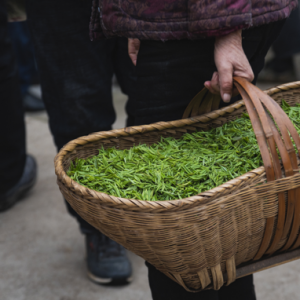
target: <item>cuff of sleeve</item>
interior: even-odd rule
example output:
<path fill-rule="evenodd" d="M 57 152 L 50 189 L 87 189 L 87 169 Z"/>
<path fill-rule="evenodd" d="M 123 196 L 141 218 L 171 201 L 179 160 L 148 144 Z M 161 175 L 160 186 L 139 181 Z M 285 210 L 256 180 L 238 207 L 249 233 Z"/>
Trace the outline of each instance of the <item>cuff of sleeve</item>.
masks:
<path fill-rule="evenodd" d="M 244 25 L 239 25 L 231 28 L 227 28 L 214 30 L 209 31 L 206 33 L 206 37 L 217 37 L 224 36 L 241 29 L 246 29 L 252 26 L 246 25 L 242 24 Z"/>

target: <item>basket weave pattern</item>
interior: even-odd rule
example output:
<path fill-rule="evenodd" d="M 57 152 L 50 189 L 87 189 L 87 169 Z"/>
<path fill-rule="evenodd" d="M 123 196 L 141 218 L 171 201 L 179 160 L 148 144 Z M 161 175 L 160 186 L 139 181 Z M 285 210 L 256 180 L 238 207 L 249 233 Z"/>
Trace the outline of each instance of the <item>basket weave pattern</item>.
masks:
<path fill-rule="evenodd" d="M 259 249 L 263 236 L 267 218 L 278 216 L 278 193 L 283 192 L 287 195 L 287 191 L 300 186 L 300 174 L 267 183 L 264 166 L 253 170 L 218 187 L 195 196 L 179 200 L 151 202 L 120 198 L 88 189 L 70 179 L 66 174 L 71 162 L 76 158 L 85 158 L 99 154 L 97 149 L 115 147 L 121 149 L 127 149 L 138 143 L 152 144 L 159 141 L 161 136 L 179 138 L 186 132 L 204 131 L 220 126 L 229 121 L 238 118 L 246 109 L 242 100 L 232 105 L 205 115 L 186 119 L 96 133 L 71 141 L 56 155 L 55 166 L 59 188 L 66 199 L 81 217 L 108 236 L 151 263 L 158 269 L 188 290 L 200 290 L 206 288 L 218 289 L 224 284 L 229 284 L 236 279 L 236 266 L 252 260 Z M 283 99 L 292 106 L 300 102 L 300 83 L 296 82 L 271 89 L 266 92 L 278 103 Z M 286 242 L 287 236 L 282 238 L 276 250 L 280 249 Z"/>

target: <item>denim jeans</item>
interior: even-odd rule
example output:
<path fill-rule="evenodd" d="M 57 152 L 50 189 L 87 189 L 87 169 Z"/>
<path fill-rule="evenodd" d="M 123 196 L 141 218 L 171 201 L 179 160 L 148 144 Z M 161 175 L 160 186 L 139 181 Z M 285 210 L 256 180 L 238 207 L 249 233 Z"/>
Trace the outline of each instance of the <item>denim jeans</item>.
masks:
<path fill-rule="evenodd" d="M 25 163 L 26 155 L 25 134 L 24 113 L 21 94 L 19 84 L 18 72 L 8 32 L 7 23 L 6 3 L 4 0 L 0 0 L 0 93 L 1 97 L 0 120 L 0 138 L 1 142 L 0 153 L 0 196 L 5 193 L 18 182 L 22 175 Z"/>
<path fill-rule="evenodd" d="M 123 92 L 129 96 L 126 108 L 128 115 L 127 125 L 136 125 L 180 119 L 186 106 L 193 97 L 203 86 L 204 81 L 209 80 L 216 69 L 213 57 L 214 39 L 171 41 L 164 42 L 158 41 L 142 41 L 138 57 L 137 66 L 133 66 L 127 54 L 127 40 L 120 38 L 90 42 L 88 36 L 88 23 L 90 12 L 90 1 L 56 0 L 27 0 L 28 20 L 36 49 L 37 60 L 45 105 L 49 115 L 50 128 L 58 149 L 72 139 L 97 131 L 110 130 L 115 118 L 115 113 L 112 105 L 111 80 L 115 72 Z M 279 32 L 283 22 L 278 22 L 271 24 L 243 31 L 243 45 L 256 77 L 264 64 L 264 58 L 271 44 Z M 151 266 L 149 276 L 153 299 L 195 299 L 192 293 L 183 292 L 175 297 L 163 293 L 164 289 L 173 290 L 172 285 L 182 288 L 172 281 L 168 283 L 168 287 L 157 281 L 160 276 L 166 277 Z M 82 220 L 75 212 L 70 209 L 71 213 L 76 216 L 81 226 L 81 230 L 86 233 L 93 230 L 91 226 Z M 199 294 L 199 299 L 219 299 L 215 291 Z M 253 290 L 252 277 L 248 278 L 249 288 Z M 255 299 L 254 291 L 252 296 L 249 300 Z M 160 297 L 161 293 L 165 298 Z"/>

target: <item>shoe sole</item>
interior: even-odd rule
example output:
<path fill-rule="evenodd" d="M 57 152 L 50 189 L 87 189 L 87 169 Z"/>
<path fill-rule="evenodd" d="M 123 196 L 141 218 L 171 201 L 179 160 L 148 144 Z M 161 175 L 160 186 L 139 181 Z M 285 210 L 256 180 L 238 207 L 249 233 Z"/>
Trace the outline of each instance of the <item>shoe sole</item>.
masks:
<path fill-rule="evenodd" d="M 91 272 L 87 271 L 87 276 L 88 274 L 89 279 L 95 283 L 99 284 L 103 284 L 107 285 L 112 284 L 126 284 L 132 282 L 132 277 L 122 278 L 104 278 L 98 277 L 92 274 Z"/>

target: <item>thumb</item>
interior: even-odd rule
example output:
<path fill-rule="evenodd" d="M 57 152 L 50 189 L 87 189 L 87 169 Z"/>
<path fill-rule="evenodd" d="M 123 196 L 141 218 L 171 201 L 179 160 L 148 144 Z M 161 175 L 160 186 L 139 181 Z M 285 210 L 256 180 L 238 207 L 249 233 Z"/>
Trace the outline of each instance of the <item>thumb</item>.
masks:
<path fill-rule="evenodd" d="M 220 92 L 221 96 L 224 102 L 230 102 L 230 100 L 232 95 L 233 83 L 233 69 L 231 65 L 229 65 L 223 68 L 219 68 L 218 71 L 219 76 Z"/>
<path fill-rule="evenodd" d="M 139 52 L 140 45 L 140 41 L 139 39 L 135 39 L 129 38 L 128 41 L 128 53 L 131 60 L 134 65 L 136 66 L 138 52 Z"/>

